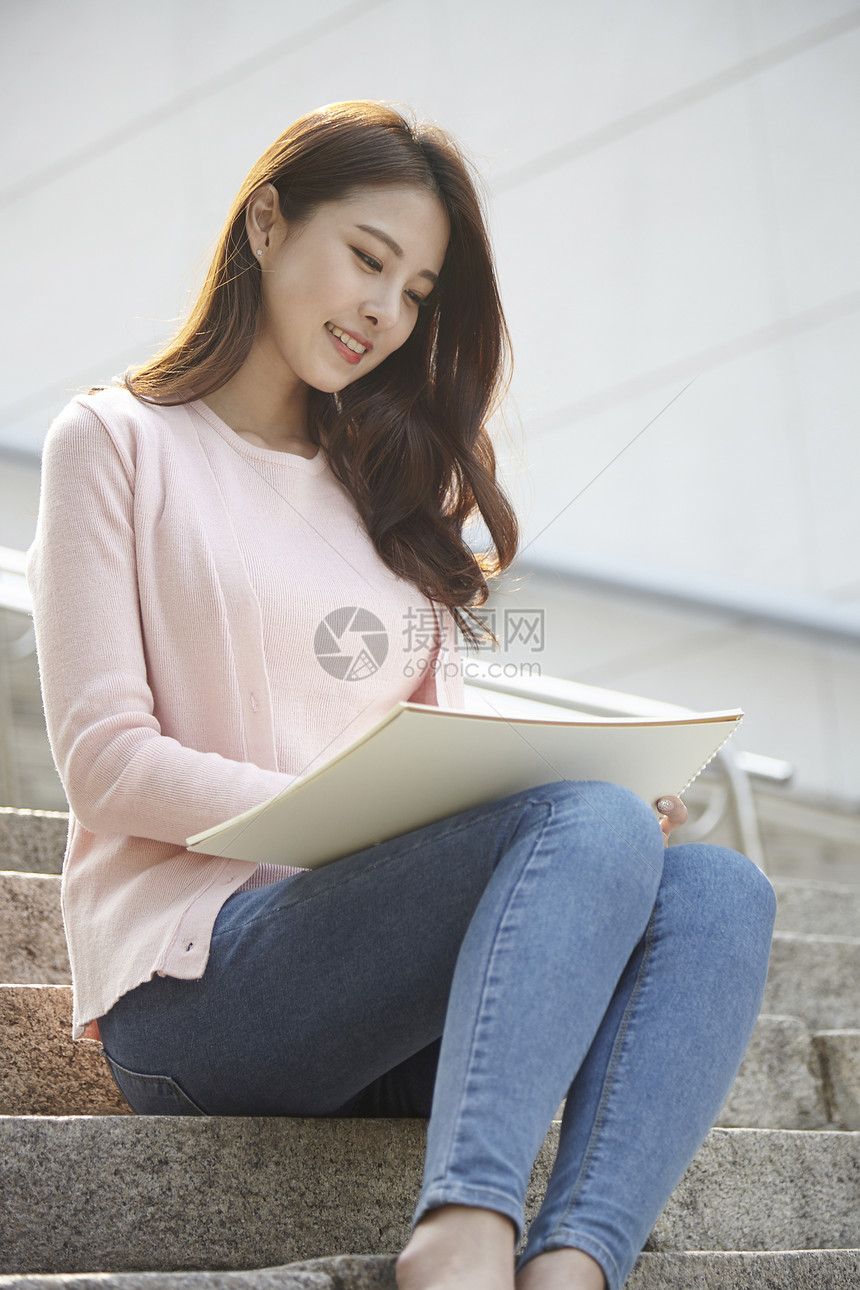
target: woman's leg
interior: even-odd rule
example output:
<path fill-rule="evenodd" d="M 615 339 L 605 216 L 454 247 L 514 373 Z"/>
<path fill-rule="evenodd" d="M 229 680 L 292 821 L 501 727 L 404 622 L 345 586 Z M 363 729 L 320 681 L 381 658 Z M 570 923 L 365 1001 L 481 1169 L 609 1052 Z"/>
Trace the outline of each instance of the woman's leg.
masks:
<path fill-rule="evenodd" d="M 498 989 L 498 972 L 510 975 L 510 1017 L 533 1020 L 512 1038 L 524 1051 L 504 1047 L 495 1082 L 503 1086 L 509 1078 L 528 1094 L 521 1112 L 528 1125 L 517 1135 L 517 1162 L 502 1168 L 507 1208 L 520 1214 L 532 1156 L 596 1030 L 619 975 L 650 915 L 662 865 L 661 837 L 654 816 L 639 799 L 608 784 L 550 784 L 456 816 L 328 866 L 269 887 L 236 894 L 218 915 L 207 972 L 199 982 L 155 977 L 119 1000 L 100 1023 L 107 1053 L 122 1067 L 165 1078 L 206 1114 L 295 1114 L 380 1113 L 425 1113 L 429 1080 L 461 944 L 479 906 L 484 912 L 466 955 L 476 997 Z M 533 1005 L 546 973 L 564 975 L 572 991 L 588 997 L 575 1050 L 554 1064 L 550 1090 L 536 1100 L 524 1070 L 535 1050 L 531 1033 L 556 1020 Z M 499 1157 L 506 1155 L 510 1128 L 495 1120 Z M 490 977 L 484 980 L 480 944 L 491 951 Z M 501 943 L 493 950 L 495 922 Z M 498 1178 L 484 1194 L 494 1197 Z"/>
<path fill-rule="evenodd" d="M 522 1208 L 530 1170 L 555 1111 L 589 1051 L 627 963 L 649 922 L 659 886 L 665 854 L 657 818 L 639 798 L 610 784 L 588 783 L 550 786 L 534 791 L 522 826 L 486 888 L 461 946 L 450 994 L 429 1126 L 424 1184 L 415 1215 L 416 1223 L 432 1208 L 454 1204 L 495 1210 L 511 1220 L 518 1237 L 522 1231 Z"/>
<path fill-rule="evenodd" d="M 610 1290 L 617 1290 L 624 1282 L 657 1217 L 719 1113 L 751 1035 L 764 988 L 775 905 L 772 888 L 758 869 L 736 853 L 712 846 L 680 845 L 667 850 L 662 882 L 648 931 L 628 964 L 591 1049 L 572 1086 L 566 1104 L 557 1159 L 543 1204 L 530 1230 L 517 1281 L 519 1290 L 549 1285 L 550 1260 L 533 1257 L 543 1252 L 575 1247 L 592 1255 L 602 1265 Z"/>

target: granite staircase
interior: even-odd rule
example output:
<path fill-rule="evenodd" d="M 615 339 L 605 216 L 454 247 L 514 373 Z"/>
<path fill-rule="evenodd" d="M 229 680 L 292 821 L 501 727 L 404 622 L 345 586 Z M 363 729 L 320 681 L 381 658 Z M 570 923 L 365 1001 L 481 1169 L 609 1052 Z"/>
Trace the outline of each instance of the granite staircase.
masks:
<path fill-rule="evenodd" d="M 199 1290 L 394 1290 L 393 1254 L 403 1245 L 419 1184 L 425 1139 L 423 1121 L 164 1117 L 134 1117 L 116 1090 L 96 1043 L 71 1043 L 69 975 L 59 905 L 59 865 L 67 822 L 63 814 L 0 809 L 0 983 L 3 1044 L 0 1062 L 0 1289 Z M 764 1007 L 747 1055 L 718 1121 L 660 1218 L 627 1286 L 629 1290 L 729 1287 L 847 1290 L 860 1284 L 860 887 L 797 878 L 776 880 L 779 912 Z M 558 1126 L 552 1126 L 534 1168 L 526 1212 L 535 1213 L 552 1161 Z"/>

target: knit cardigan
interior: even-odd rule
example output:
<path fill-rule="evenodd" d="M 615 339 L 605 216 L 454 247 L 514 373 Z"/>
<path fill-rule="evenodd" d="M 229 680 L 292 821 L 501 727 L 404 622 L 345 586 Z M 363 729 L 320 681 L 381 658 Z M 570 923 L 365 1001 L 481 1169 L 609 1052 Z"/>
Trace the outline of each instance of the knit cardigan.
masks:
<path fill-rule="evenodd" d="M 62 884 L 62 907 L 73 977 L 75 1039 L 123 994 L 157 973 L 193 980 L 204 975 L 215 917 L 226 899 L 254 875 L 254 864 L 186 851 L 185 839 L 257 805 L 296 780 L 278 768 L 272 697 L 258 601 L 242 558 L 227 503 L 200 436 L 206 427 L 188 406 L 158 407 L 140 402 L 124 389 L 110 388 L 72 401 L 52 426 L 45 445 L 38 527 L 27 565 L 47 726 L 52 751 L 71 809 Z M 436 651 L 411 699 L 462 708 L 463 692 L 452 615 L 436 605 Z"/>

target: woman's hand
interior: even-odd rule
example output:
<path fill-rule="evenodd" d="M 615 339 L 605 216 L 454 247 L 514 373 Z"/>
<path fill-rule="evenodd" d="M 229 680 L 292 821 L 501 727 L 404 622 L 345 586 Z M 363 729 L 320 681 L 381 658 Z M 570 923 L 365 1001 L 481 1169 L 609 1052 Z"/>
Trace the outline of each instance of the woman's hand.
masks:
<path fill-rule="evenodd" d="M 668 844 L 669 835 L 673 829 L 678 827 L 686 821 L 688 814 L 686 807 L 681 799 L 675 796 L 667 795 L 660 798 L 656 803 L 656 807 L 660 815 L 660 823 L 664 836 L 664 846 Z"/>

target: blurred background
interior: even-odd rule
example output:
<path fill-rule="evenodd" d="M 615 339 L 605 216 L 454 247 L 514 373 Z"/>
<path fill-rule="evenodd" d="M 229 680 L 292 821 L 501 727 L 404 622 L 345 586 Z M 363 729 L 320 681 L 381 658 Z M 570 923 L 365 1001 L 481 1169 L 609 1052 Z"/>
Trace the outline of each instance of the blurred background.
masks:
<path fill-rule="evenodd" d="M 51 420 L 73 393 L 140 361 L 171 332 L 196 283 L 234 193 L 255 158 L 297 115 L 331 100 L 368 97 L 405 103 L 453 131 L 483 173 L 515 359 L 511 400 L 495 431 L 502 473 L 524 523 L 522 557 L 496 587 L 489 606 L 503 649 L 478 657 L 513 674 L 523 668 L 702 710 L 741 706 L 748 713 L 737 739 L 746 749 L 791 763 L 790 785 L 759 785 L 763 820 L 788 820 L 819 842 L 824 862 L 855 863 L 860 843 L 860 252 L 860 5 L 840 0 L 339 0 L 148 0 L 2 0 L 0 66 L 5 126 L 0 147 L 0 217 L 3 232 L 0 417 L 0 805 L 63 809 L 64 798 L 46 750 L 21 570 L 37 514 L 40 448 Z"/>

